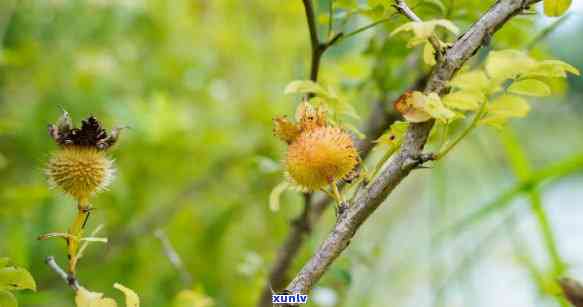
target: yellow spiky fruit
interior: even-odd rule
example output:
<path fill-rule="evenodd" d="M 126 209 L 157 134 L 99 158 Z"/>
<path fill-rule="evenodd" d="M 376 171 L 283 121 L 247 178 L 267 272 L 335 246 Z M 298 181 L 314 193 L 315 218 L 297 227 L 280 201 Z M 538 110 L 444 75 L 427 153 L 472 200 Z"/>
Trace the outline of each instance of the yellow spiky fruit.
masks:
<path fill-rule="evenodd" d="M 65 146 L 53 153 L 48 163 L 46 172 L 52 186 L 61 188 L 67 194 L 81 202 L 88 200 L 90 196 L 97 192 L 105 189 L 113 179 L 114 173 L 113 161 L 108 158 L 105 152 L 92 147 L 72 146 Z"/>
<path fill-rule="evenodd" d="M 306 131 L 299 135 L 295 141 L 289 145 L 285 162 L 287 173 L 292 182 L 304 190 L 309 191 L 320 190 L 328 185 L 344 178 L 356 167 L 359 161 L 358 154 L 354 146 L 351 136 L 340 128 L 330 127 L 319 127 L 312 130 Z"/>

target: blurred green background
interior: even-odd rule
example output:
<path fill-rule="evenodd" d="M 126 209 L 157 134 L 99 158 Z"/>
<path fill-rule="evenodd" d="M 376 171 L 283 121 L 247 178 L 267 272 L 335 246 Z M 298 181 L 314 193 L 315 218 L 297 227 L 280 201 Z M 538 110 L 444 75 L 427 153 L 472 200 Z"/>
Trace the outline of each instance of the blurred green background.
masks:
<path fill-rule="evenodd" d="M 272 135 L 272 117 L 293 112 L 300 97 L 282 95 L 287 82 L 307 78 L 309 66 L 309 41 L 302 1 L 222 0 L 0 0 L 0 254 L 31 270 L 40 291 L 17 293 L 21 306 L 73 306 L 73 293 L 42 261 L 50 254 L 65 264 L 65 244 L 58 240 L 37 242 L 38 234 L 66 230 L 75 215 L 75 204 L 58 191 L 49 190 L 43 169 L 51 151 L 57 149 L 46 133 L 46 126 L 60 116 L 59 105 L 70 112 L 76 122 L 94 113 L 106 126 L 129 125 L 110 155 L 116 160 L 117 177 L 110 189 L 92 200 L 96 208 L 88 225 L 90 230 L 102 223 L 110 244 L 91 244 L 79 265 L 79 278 L 85 287 L 120 299 L 111 285 L 118 281 L 140 293 L 144 306 L 173 306 L 177 292 L 191 287 L 213 299 L 215 306 L 254 306 L 279 246 L 285 237 L 290 220 L 301 211 L 302 198 L 298 193 L 285 192 L 280 212 L 272 212 L 267 205 L 271 189 L 284 179 L 279 163 L 286 147 Z M 347 252 L 334 264 L 312 294 L 310 306 L 558 306 L 553 278 L 566 274 L 583 280 L 583 80 L 569 77 L 569 81 L 553 83 L 554 96 L 532 102 L 533 109 L 526 119 L 513 121 L 506 132 L 481 127 L 434 168 L 415 172 L 396 190 L 357 235 Z M 321 80 L 337 89 L 357 110 L 362 119 L 349 122 L 361 127 L 375 101 L 386 100 L 386 107 L 429 68 L 417 60 L 422 50 L 406 48 L 404 37 L 388 37 L 391 30 L 406 21 L 401 17 L 389 18 L 393 10 L 381 10 L 375 1 L 335 1 L 334 30 L 349 32 L 381 19 L 389 20 L 338 43 L 323 57 Z M 470 64 L 477 65 L 488 49 L 529 48 L 536 58 L 557 58 L 583 69 L 583 6 L 576 0 L 568 16 L 556 29 L 550 25 L 557 21 L 540 14 L 516 17 Z M 424 19 L 448 18 L 464 30 L 494 1 L 462 0 L 408 1 Z M 470 225 L 445 237 L 435 235 L 456 221 L 495 200 L 529 175 L 526 163 L 535 171 L 552 168 L 542 175 L 549 184 L 513 193 Z M 163 229 L 184 262 L 193 283 L 185 283 L 167 259 L 160 242 L 154 235 L 155 229 Z M 296 273 L 334 223 L 334 211 L 328 210 L 291 270 Z M 328 0 L 315 1 L 321 36 L 326 37 Z M 358 4 L 360 11 L 347 13 Z"/>

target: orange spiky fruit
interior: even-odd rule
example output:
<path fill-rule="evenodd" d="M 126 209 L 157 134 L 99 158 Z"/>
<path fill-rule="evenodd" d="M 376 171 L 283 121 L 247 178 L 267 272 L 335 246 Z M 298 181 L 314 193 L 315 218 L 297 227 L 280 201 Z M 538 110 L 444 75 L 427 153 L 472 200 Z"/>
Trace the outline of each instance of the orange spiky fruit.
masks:
<path fill-rule="evenodd" d="M 302 133 L 293 143 L 289 145 L 285 162 L 287 173 L 292 181 L 294 183 L 306 190 L 312 191 L 321 189 L 346 177 L 357 165 L 359 160 L 357 152 L 353 144 L 351 136 L 340 128 L 328 127 L 321 127 Z"/>
<path fill-rule="evenodd" d="M 274 120 L 274 133 L 289 145 L 284 163 L 289 180 L 303 191 L 312 191 L 319 190 L 349 176 L 359 163 L 359 157 L 350 135 L 341 128 L 328 126 L 325 111 L 322 107 L 314 107 L 306 101 L 298 106 L 296 114 L 297 124 L 290 121 L 285 118 L 278 118 Z"/>

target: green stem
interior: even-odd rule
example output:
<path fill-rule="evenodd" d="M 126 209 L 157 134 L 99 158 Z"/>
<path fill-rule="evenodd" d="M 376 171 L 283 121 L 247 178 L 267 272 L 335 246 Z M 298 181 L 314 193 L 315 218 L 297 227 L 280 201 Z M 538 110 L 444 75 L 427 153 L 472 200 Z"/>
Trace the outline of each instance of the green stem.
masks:
<path fill-rule="evenodd" d="M 377 163 L 374 168 L 373 172 L 369 178 L 369 181 L 372 181 L 381 169 L 386 162 L 397 150 L 400 146 L 400 144 L 396 144 L 398 145 L 393 146 L 388 150 L 387 150 L 383 156 Z"/>
<path fill-rule="evenodd" d="M 332 190 L 335 198 L 338 205 L 340 205 L 343 201 L 342 197 L 340 193 L 337 185 L 336 182 L 332 182 L 331 185 Z"/>
<path fill-rule="evenodd" d="M 485 113 L 485 108 L 488 100 L 484 100 L 480 106 L 480 107 L 469 126 L 451 143 L 444 149 L 439 152 L 435 157 L 435 160 L 438 160 L 446 156 L 454 147 L 474 129 L 477 125 L 479 121 Z"/>
<path fill-rule="evenodd" d="M 66 238 L 67 246 L 67 253 L 69 262 L 68 267 L 69 273 L 74 277 L 76 273 L 76 267 L 78 260 L 78 255 L 79 243 L 88 219 L 90 214 L 91 208 L 89 204 L 85 200 L 80 200 L 78 204 L 78 210 L 77 215 L 73 223 L 68 232 L 69 236 Z"/>
<path fill-rule="evenodd" d="M 347 33 L 342 36 L 337 42 L 338 42 L 356 35 L 360 33 L 375 27 L 376 26 L 385 22 L 392 20 L 396 15 L 391 15 L 391 16 L 381 19 L 364 26 L 353 31 Z"/>

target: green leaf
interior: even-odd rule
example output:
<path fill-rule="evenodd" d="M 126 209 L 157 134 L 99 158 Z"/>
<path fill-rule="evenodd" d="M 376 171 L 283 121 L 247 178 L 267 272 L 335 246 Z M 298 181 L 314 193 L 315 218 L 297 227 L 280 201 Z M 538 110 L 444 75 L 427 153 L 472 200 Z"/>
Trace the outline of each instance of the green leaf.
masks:
<path fill-rule="evenodd" d="M 473 111 L 478 109 L 480 105 L 486 98 L 481 92 L 477 91 L 467 90 L 467 91 L 463 90 L 448 94 L 442 98 L 444 105 L 450 108 L 456 109 L 464 111 Z"/>
<path fill-rule="evenodd" d="M 315 105 L 324 105 L 327 109 L 335 114 L 344 115 L 351 117 L 355 119 L 360 119 L 360 117 L 353 106 L 344 99 L 338 96 L 336 92 L 332 88 L 328 88 L 327 92 L 325 94 L 319 95 L 310 99 L 310 102 Z"/>
<path fill-rule="evenodd" d="M 491 78 L 493 79 L 502 81 L 507 79 L 511 79 L 528 71 L 536 65 L 536 61 L 535 61 L 522 52 L 517 50 L 507 49 L 509 50 L 494 51 L 490 52 L 485 65 L 486 71 Z"/>
<path fill-rule="evenodd" d="M 568 72 L 569 73 L 579 76 L 580 74 L 579 70 L 573 66 L 565 62 L 558 60 L 545 60 L 539 62 L 533 67 L 523 75 L 526 77 L 542 77 L 565 78 Z"/>
<path fill-rule="evenodd" d="M 544 0 L 544 11 L 545 15 L 553 17 L 557 17 L 563 15 L 567 10 L 570 6 L 572 1 L 570 0 Z"/>
<path fill-rule="evenodd" d="M 456 115 L 455 113 L 444 106 L 439 96 L 435 93 L 431 93 L 426 96 L 425 104 L 423 105 L 422 109 L 435 119 L 446 123 L 452 120 Z"/>
<path fill-rule="evenodd" d="M 6 257 L 0 257 L 0 268 L 4 268 L 4 267 L 12 265 L 11 259 Z"/>
<path fill-rule="evenodd" d="M 391 125 L 390 129 L 378 138 L 375 142 L 381 144 L 387 145 L 390 147 L 395 147 L 399 145 L 409 126 L 409 123 L 404 121 L 396 121 Z"/>
<path fill-rule="evenodd" d="M 0 306 L 3 307 L 17 307 L 18 305 L 17 301 L 13 294 L 7 291 L 1 291 L 0 289 Z"/>
<path fill-rule="evenodd" d="M 450 85 L 459 88 L 463 90 L 480 91 L 484 91 L 490 87 L 490 81 L 486 75 L 482 70 L 474 70 L 470 71 L 459 73 L 449 82 Z"/>
<path fill-rule="evenodd" d="M 413 47 L 419 44 L 423 43 L 433 34 L 435 30 L 438 26 L 443 28 L 455 34 L 459 33 L 459 29 L 451 21 L 444 19 L 439 19 L 437 20 L 432 20 L 421 22 L 409 22 L 402 25 L 398 27 L 391 32 L 390 36 L 393 36 L 399 33 L 408 31 L 413 32 L 414 36 L 407 44 L 408 47 Z"/>
<path fill-rule="evenodd" d="M 36 291 L 36 284 L 33 278 L 29 272 L 25 269 L 13 266 L 6 266 L 0 269 L 0 290 L 19 290 L 28 289 Z"/>
<path fill-rule="evenodd" d="M 423 53 L 423 59 L 426 64 L 430 66 L 432 66 L 436 64 L 435 54 L 435 50 L 430 42 L 426 42 L 424 46 Z"/>
<path fill-rule="evenodd" d="M 525 117 L 531 108 L 524 98 L 512 95 L 502 95 L 493 101 L 487 108 L 487 116 L 479 121 L 480 124 L 489 125 L 498 128 L 502 128 L 511 117 Z"/>
<path fill-rule="evenodd" d="M 527 79 L 514 82 L 510 85 L 507 91 L 511 93 L 529 96 L 547 96 L 551 94 L 551 90 L 549 86 L 545 83 L 541 81 L 534 79 Z"/>
<path fill-rule="evenodd" d="M 270 194 L 269 201 L 269 208 L 274 212 L 279 210 L 280 206 L 280 202 L 281 194 L 287 190 L 290 186 L 290 184 L 286 181 L 281 182 L 281 183 L 274 187 Z"/>
<path fill-rule="evenodd" d="M 321 86 L 315 82 L 310 80 L 296 80 L 289 83 L 284 90 L 284 94 L 298 94 L 296 93 L 307 94 L 312 93 L 318 95 L 328 96 L 327 91 Z"/>
<path fill-rule="evenodd" d="M 447 13 L 447 9 L 443 2 L 439 0 L 423 0 L 423 3 L 429 4 L 435 7 L 439 10 L 442 15 L 444 15 Z"/>

